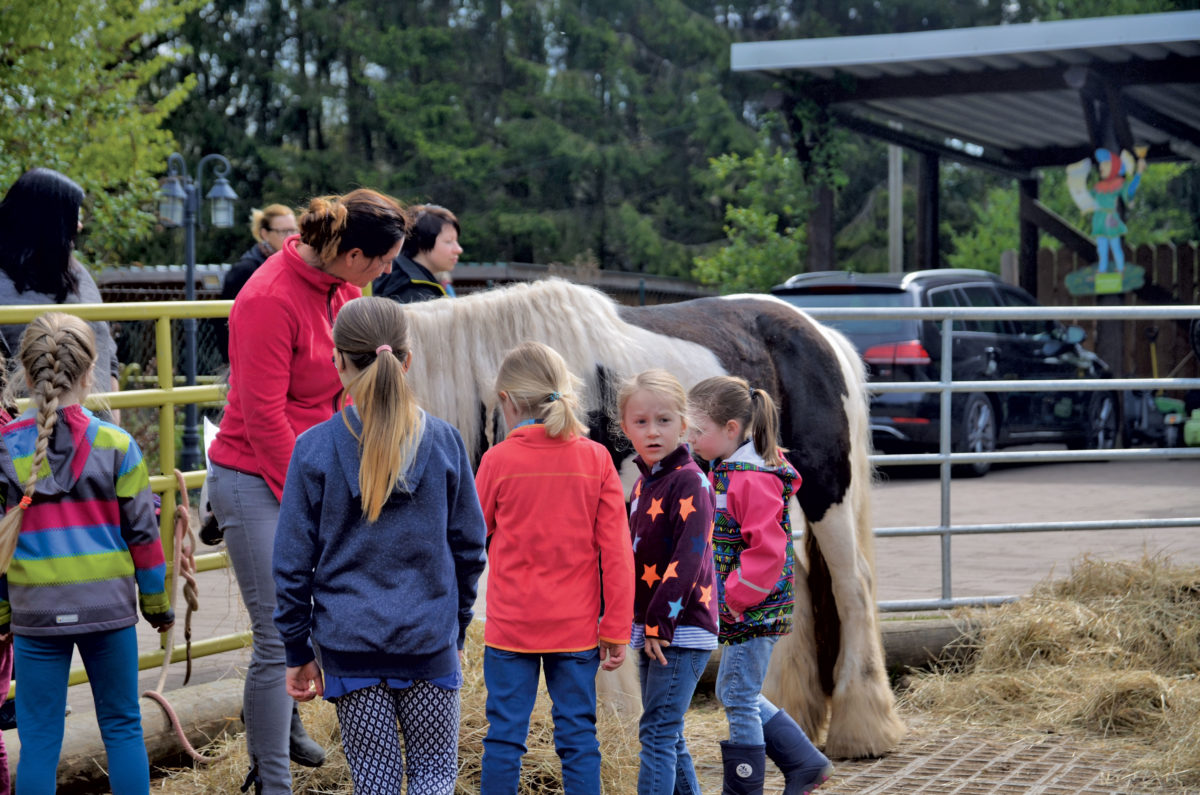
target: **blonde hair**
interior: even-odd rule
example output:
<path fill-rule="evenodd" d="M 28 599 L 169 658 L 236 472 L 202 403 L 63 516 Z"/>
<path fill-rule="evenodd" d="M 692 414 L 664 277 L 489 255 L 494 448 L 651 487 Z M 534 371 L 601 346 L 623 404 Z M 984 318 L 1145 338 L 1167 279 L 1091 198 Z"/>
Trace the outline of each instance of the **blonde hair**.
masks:
<path fill-rule="evenodd" d="M 75 390 L 86 381 L 96 360 L 96 344 L 92 330 L 86 322 L 74 316 L 56 312 L 47 312 L 35 318 L 25 329 L 19 345 L 18 359 L 32 386 L 32 404 L 36 409 L 37 437 L 29 476 L 23 486 L 23 498 L 19 506 L 11 506 L 0 522 L 0 572 L 7 571 L 12 559 L 23 522 L 24 508 L 32 498 L 42 467 L 46 460 L 49 442 L 57 421 L 57 412 L 61 398 Z"/>
<path fill-rule="evenodd" d="M 570 371 L 561 355 L 550 347 L 538 342 L 525 342 L 510 351 L 501 363 L 495 382 L 495 393 L 505 392 L 515 408 L 523 414 L 543 422 L 547 435 L 553 438 L 563 438 L 573 435 L 585 435 L 587 427 L 579 418 L 581 380 Z"/>
<path fill-rule="evenodd" d="M 364 517 L 374 523 L 397 485 L 404 486 L 404 469 L 419 442 L 420 410 L 414 393 L 406 378 L 405 365 L 410 352 L 407 322 L 400 304 L 387 298 L 363 297 L 352 300 L 342 307 L 333 326 L 334 346 L 358 371 L 346 387 L 362 420 L 362 435 L 358 437 L 360 453 L 359 483 Z M 392 350 L 379 349 L 385 345 Z"/>
<path fill-rule="evenodd" d="M 293 210 L 281 204 L 272 204 L 262 209 L 254 208 L 251 212 L 251 231 L 255 241 L 264 242 L 264 233 L 271 228 L 270 225 L 273 219 L 283 216 L 294 215 Z"/>
<path fill-rule="evenodd" d="M 778 409 L 770 394 L 761 389 L 753 389 L 745 379 L 737 376 L 715 376 L 704 380 L 695 385 L 688 394 L 688 401 L 694 414 L 704 415 L 718 425 L 724 425 L 731 419 L 740 423 L 746 436 L 752 439 L 755 449 L 768 466 L 781 466 L 784 462 L 783 455 L 788 451 L 779 445 L 780 422 Z"/>
<path fill-rule="evenodd" d="M 342 196 L 325 196 L 312 199 L 307 210 L 299 219 L 298 224 L 302 242 L 316 250 L 323 263 L 330 263 L 340 254 L 358 247 L 367 257 L 383 256 L 405 237 L 409 222 L 408 212 L 396 199 L 370 189 L 360 188 Z"/>
<path fill-rule="evenodd" d="M 615 421 L 619 425 L 623 419 L 626 405 L 633 395 L 640 391 L 647 391 L 665 400 L 673 410 L 679 414 L 686 429 L 688 423 L 688 396 L 681 382 L 671 373 L 659 367 L 641 372 L 623 382 L 617 396 Z"/>

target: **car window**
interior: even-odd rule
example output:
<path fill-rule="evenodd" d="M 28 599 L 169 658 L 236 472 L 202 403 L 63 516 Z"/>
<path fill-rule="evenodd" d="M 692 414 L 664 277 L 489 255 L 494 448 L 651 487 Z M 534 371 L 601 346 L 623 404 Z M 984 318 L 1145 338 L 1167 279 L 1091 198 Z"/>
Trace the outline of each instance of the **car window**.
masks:
<path fill-rule="evenodd" d="M 998 295 L 989 284 L 974 284 L 970 285 L 963 285 L 959 288 L 969 307 L 985 308 L 998 307 L 1000 303 Z M 981 320 L 973 321 L 974 330 L 991 333 L 1003 333 L 1003 322 L 998 320 Z"/>
<path fill-rule="evenodd" d="M 944 308 L 951 308 L 958 307 L 959 303 L 952 288 L 943 287 L 930 290 L 928 293 L 928 299 L 931 307 Z M 959 331 L 967 330 L 966 324 L 961 320 L 955 320 L 953 323 L 953 331 Z M 939 328 L 939 332 L 943 326 L 941 321 L 935 321 Z"/>
<path fill-rule="evenodd" d="M 803 309 L 816 308 L 911 307 L 910 295 L 899 291 L 883 292 L 830 292 L 783 294 L 778 296 L 784 300 Z M 822 320 L 827 324 L 852 337 L 858 335 L 902 336 L 907 332 L 906 320 L 892 318 L 847 320 Z"/>
<path fill-rule="evenodd" d="M 999 289 L 1002 302 L 1005 306 L 1018 307 L 1036 307 L 1040 306 L 1034 298 L 1026 293 L 1007 286 L 1000 286 Z M 1018 335 L 1034 336 L 1046 330 L 1048 320 L 1027 320 L 1008 320 L 1009 324 Z"/>

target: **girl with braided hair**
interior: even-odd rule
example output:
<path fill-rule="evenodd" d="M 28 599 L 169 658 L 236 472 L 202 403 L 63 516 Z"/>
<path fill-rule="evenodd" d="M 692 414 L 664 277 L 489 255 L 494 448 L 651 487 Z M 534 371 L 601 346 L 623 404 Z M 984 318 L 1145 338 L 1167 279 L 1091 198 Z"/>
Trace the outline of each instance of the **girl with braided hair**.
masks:
<path fill-rule="evenodd" d="M 79 649 L 92 686 L 98 722 L 106 749 L 111 790 L 120 793 L 149 793 L 149 768 L 138 706 L 137 610 L 162 633 L 171 627 L 174 617 L 165 588 L 165 565 L 146 466 L 138 446 L 126 430 L 99 419 L 80 404 L 90 389 L 97 348 L 90 326 L 74 316 L 52 312 L 33 319 L 21 337 L 18 359 L 32 398 L 30 409 L 0 429 L 0 502 L 8 509 L 0 525 L 0 634 L 11 633 L 23 691 L 38 696 L 18 699 L 17 712 L 21 751 L 17 774 L 21 793 L 53 793 L 62 741 L 69 668 L 74 648 Z"/>

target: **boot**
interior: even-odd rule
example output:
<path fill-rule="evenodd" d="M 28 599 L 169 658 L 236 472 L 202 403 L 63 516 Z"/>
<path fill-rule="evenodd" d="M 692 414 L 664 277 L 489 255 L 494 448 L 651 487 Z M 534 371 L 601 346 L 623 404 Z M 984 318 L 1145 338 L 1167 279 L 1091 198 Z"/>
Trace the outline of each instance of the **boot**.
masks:
<path fill-rule="evenodd" d="M 797 723 L 781 709 L 763 726 L 766 754 L 784 775 L 785 781 L 784 795 L 807 795 L 827 780 L 832 773 L 833 767 L 828 760 L 812 743 Z"/>
<path fill-rule="evenodd" d="M 720 741 L 724 775 L 722 795 L 762 795 L 764 782 L 765 756 L 764 746 L 735 744 L 727 741 Z"/>
<path fill-rule="evenodd" d="M 292 762 L 305 767 L 320 767 L 325 760 L 326 754 L 322 746 L 308 736 L 298 713 L 298 705 L 294 703 L 290 727 L 289 755 Z"/>

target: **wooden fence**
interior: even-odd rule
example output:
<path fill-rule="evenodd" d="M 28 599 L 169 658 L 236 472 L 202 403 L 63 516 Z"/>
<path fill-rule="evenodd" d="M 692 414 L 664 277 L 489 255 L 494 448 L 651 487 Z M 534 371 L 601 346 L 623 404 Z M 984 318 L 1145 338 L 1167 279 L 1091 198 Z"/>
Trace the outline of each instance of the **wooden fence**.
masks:
<path fill-rule="evenodd" d="M 1200 302 L 1197 291 L 1200 286 L 1200 256 L 1196 244 L 1140 246 L 1132 250 L 1126 247 L 1126 261 L 1145 268 L 1146 285 L 1138 290 L 1123 296 L 1126 306 L 1169 305 L 1193 306 Z M 1124 323 L 1123 362 L 1108 362 L 1117 377 L 1152 377 L 1151 345 L 1147 337 L 1147 330 L 1157 327 L 1156 354 L 1159 377 L 1200 378 L 1200 367 L 1188 338 L 1189 320 L 1157 321 L 1138 320 Z M 1065 288 L 1065 278 L 1072 270 L 1088 265 L 1067 249 L 1044 249 L 1039 250 L 1037 297 L 1041 304 L 1057 306 L 1095 306 L 1096 297 L 1071 295 Z M 1095 341 L 1096 321 L 1078 322 L 1087 332 L 1091 341 Z"/>

